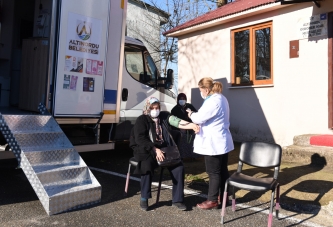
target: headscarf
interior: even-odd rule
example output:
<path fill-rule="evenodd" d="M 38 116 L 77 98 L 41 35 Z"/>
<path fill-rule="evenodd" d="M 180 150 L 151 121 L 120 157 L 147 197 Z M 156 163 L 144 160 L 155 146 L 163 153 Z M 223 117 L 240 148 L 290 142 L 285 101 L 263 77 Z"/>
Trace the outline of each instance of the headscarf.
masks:
<path fill-rule="evenodd" d="M 149 115 L 150 113 L 150 108 L 151 104 L 156 103 L 160 103 L 160 102 L 157 98 L 153 97 L 148 97 L 146 100 L 143 110 L 143 114 L 145 115 Z"/>
<path fill-rule="evenodd" d="M 181 98 L 185 98 L 185 100 L 187 100 L 187 96 L 183 93 L 179 93 L 177 97 L 177 104 L 179 104 L 180 97 Z"/>
<path fill-rule="evenodd" d="M 143 110 L 143 114 L 145 115 L 149 115 L 150 117 L 150 106 L 155 103 L 159 103 L 158 104 L 161 102 L 156 98 L 154 97 L 148 97 L 146 100 Z M 150 118 L 155 122 L 156 128 L 156 141 L 158 141 L 163 142 L 162 131 L 162 127 L 161 127 L 159 118 L 158 117 L 156 118 Z"/>

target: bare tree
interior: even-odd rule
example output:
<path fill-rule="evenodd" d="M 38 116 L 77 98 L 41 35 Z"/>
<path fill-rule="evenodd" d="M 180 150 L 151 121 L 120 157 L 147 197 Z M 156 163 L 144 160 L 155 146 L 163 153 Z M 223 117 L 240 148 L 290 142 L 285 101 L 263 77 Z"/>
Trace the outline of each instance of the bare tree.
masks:
<path fill-rule="evenodd" d="M 183 23 L 207 12 L 215 7 L 216 2 L 203 0 L 165 0 L 165 4 L 164 7 L 158 4 L 156 0 L 146 0 L 145 6 L 146 10 L 144 13 L 146 19 L 141 22 L 137 21 L 133 24 L 128 24 L 128 30 L 136 34 L 142 41 L 150 46 L 150 52 L 157 64 L 162 64 L 162 71 L 165 75 L 170 63 L 177 63 L 177 55 L 178 49 L 177 38 L 171 37 L 165 37 L 161 34 Z M 170 15 L 165 21 L 165 17 L 157 14 L 150 13 L 152 9 L 151 7 L 158 9 L 163 9 Z M 159 36 L 152 36 L 153 31 L 159 31 Z"/>

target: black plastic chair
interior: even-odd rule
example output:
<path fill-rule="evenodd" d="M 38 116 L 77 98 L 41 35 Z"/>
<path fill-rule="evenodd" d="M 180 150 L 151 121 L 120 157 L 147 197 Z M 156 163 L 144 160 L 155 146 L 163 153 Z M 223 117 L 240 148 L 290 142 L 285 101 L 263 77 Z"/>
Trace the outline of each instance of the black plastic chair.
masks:
<path fill-rule="evenodd" d="M 135 166 L 136 167 L 138 163 L 135 159 L 134 157 L 133 157 L 129 159 L 129 164 L 127 176 L 126 181 L 125 187 L 124 196 L 127 196 L 128 189 L 130 176 L 131 166 Z M 164 168 L 162 166 L 160 173 L 158 189 L 156 201 L 156 205 L 159 201 L 161 186 L 163 175 Z"/>
<path fill-rule="evenodd" d="M 221 222 L 223 225 L 224 221 L 225 210 L 227 198 L 227 191 L 228 185 L 233 186 L 232 203 L 232 211 L 235 211 L 235 192 L 234 187 L 250 191 L 265 191 L 272 190 L 269 214 L 268 219 L 268 226 L 271 227 L 272 225 L 272 213 L 273 211 L 274 195 L 276 191 L 276 217 L 278 218 L 279 203 L 280 193 L 280 186 L 277 181 L 278 175 L 280 169 L 282 150 L 280 145 L 261 142 L 245 142 L 241 144 L 239 157 L 239 161 L 237 171 L 229 177 L 225 184 L 225 188 L 222 208 L 221 215 Z M 241 173 L 243 165 L 243 163 L 256 167 L 269 168 L 274 168 L 274 173 L 273 177 L 258 178 Z"/>

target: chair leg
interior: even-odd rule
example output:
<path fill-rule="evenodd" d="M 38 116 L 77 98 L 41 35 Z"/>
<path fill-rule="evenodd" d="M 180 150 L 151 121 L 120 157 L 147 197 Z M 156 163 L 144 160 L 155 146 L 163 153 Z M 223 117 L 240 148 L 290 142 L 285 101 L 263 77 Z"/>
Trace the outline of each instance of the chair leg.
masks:
<path fill-rule="evenodd" d="M 225 223 L 224 222 L 223 218 L 224 220 L 224 218 L 226 206 L 226 202 L 228 198 L 228 193 L 226 191 L 224 192 L 223 201 L 221 215 L 221 224 Z"/>
<path fill-rule="evenodd" d="M 158 204 L 160 195 L 161 186 L 163 175 L 164 168 L 161 167 L 160 175 L 159 179 L 158 192 L 157 193 L 156 204 Z"/>
<path fill-rule="evenodd" d="M 232 211 L 235 211 L 236 209 L 235 193 L 235 189 L 233 186 L 232 189 Z"/>
<path fill-rule="evenodd" d="M 276 208 L 275 206 L 276 212 L 276 217 L 278 220 L 279 215 L 280 201 L 280 186 L 281 185 L 277 184 L 276 191 Z"/>
<path fill-rule="evenodd" d="M 127 176 L 126 181 L 124 193 L 124 196 L 127 196 L 128 188 L 129 183 L 130 173 L 131 164 L 129 164 Z"/>
<path fill-rule="evenodd" d="M 224 222 L 224 217 L 225 213 L 226 205 L 228 198 L 228 181 L 226 181 L 224 190 L 223 201 L 222 205 L 221 218 L 221 224 L 225 223 Z"/>
<path fill-rule="evenodd" d="M 272 222 L 273 214 L 272 215 L 273 208 L 274 198 L 275 190 L 272 190 L 271 199 L 269 214 L 268 219 L 268 227 L 271 227 L 272 226 Z"/>

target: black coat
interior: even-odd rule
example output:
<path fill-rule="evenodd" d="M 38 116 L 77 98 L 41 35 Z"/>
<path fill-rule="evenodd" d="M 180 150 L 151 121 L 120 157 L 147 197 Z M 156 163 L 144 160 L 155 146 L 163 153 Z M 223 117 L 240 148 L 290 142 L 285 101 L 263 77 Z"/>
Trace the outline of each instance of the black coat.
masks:
<path fill-rule="evenodd" d="M 171 110 L 171 114 L 179 118 L 188 122 L 192 122 L 192 121 L 188 116 L 188 111 L 187 113 L 186 109 L 191 109 L 191 111 L 196 112 L 197 112 L 196 108 L 191 104 L 190 103 L 186 103 L 185 106 L 182 106 L 178 104 Z M 192 130 L 188 130 L 188 131 L 190 134 L 194 134 L 194 132 Z M 173 130 L 179 130 L 178 128 L 172 127 Z M 181 130 L 184 134 L 187 130 Z"/>
<path fill-rule="evenodd" d="M 140 115 L 137 119 L 133 128 L 131 132 L 130 141 L 130 146 L 133 150 L 134 156 L 138 163 L 134 173 L 139 174 L 145 174 L 148 172 L 153 173 L 153 170 L 158 166 L 156 160 L 155 155 L 152 148 L 156 145 L 150 140 L 149 133 L 149 129 L 152 129 L 154 125 L 155 125 L 153 121 L 149 116 L 145 115 Z M 156 130 L 151 130 L 152 134 L 153 134 L 153 138 L 156 138 Z"/>
<path fill-rule="evenodd" d="M 190 122 L 192 122 L 190 118 L 188 116 L 188 112 L 187 114 L 186 109 L 191 109 L 191 111 L 196 112 L 197 112 L 196 108 L 191 104 L 190 103 L 186 103 L 185 106 L 182 106 L 178 104 L 171 110 L 171 114 L 183 120 Z"/>
<path fill-rule="evenodd" d="M 169 127 L 164 122 L 168 118 L 168 114 L 160 114 L 159 119 L 160 119 L 160 123 L 162 127 L 163 135 L 164 142 L 162 143 L 156 140 L 156 126 L 154 121 L 147 115 L 142 115 L 138 117 L 133 128 L 131 132 L 130 142 L 130 146 L 133 150 L 134 156 L 138 163 L 134 173 L 139 174 L 147 174 L 149 171 L 152 175 L 154 169 L 158 166 L 156 159 L 156 155 L 153 150 L 153 147 L 161 148 L 173 144 L 170 140 L 169 134 L 170 132 L 177 144 L 180 140 L 180 138 L 175 138 L 175 133 L 169 131 Z M 149 134 L 150 129 L 151 131 L 154 142 L 151 141 Z"/>

